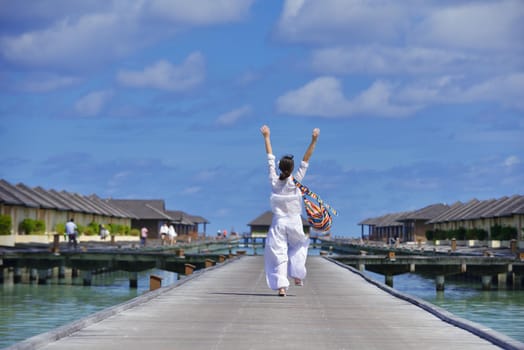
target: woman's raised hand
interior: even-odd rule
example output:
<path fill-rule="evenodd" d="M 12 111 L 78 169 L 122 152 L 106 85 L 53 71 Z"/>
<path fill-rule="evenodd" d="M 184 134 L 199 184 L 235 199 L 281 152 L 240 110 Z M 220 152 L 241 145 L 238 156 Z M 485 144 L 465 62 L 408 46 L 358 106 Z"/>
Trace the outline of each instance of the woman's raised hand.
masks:
<path fill-rule="evenodd" d="M 265 135 L 265 137 L 270 135 L 270 129 L 267 125 L 263 125 L 260 129 L 261 132 L 264 137 Z"/>

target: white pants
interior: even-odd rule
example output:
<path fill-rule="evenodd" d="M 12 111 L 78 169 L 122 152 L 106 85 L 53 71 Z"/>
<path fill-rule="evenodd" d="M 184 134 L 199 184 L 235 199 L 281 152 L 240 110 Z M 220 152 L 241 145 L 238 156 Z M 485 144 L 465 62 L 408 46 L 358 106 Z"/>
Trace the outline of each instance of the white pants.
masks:
<path fill-rule="evenodd" d="M 278 216 L 274 215 L 272 223 L 267 235 L 264 251 L 266 279 L 269 288 L 276 290 L 289 287 L 289 282 L 288 278 L 298 278 L 302 280 L 306 277 L 306 269 L 305 265 L 309 243 L 309 239 L 304 233 L 300 215 L 296 216 Z"/>

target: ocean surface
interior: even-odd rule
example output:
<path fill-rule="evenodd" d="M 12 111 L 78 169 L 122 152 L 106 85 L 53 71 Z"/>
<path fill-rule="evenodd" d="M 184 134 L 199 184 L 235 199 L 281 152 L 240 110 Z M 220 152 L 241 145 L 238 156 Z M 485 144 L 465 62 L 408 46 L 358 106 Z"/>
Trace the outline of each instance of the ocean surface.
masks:
<path fill-rule="evenodd" d="M 434 280 L 414 273 L 408 273 L 394 276 L 393 284 L 395 290 L 414 296 L 431 303 L 460 317 L 488 327 L 524 343 L 524 290 L 520 290 L 494 285 L 491 290 L 487 291 L 482 290 L 480 280 L 476 282 L 462 280 L 458 279 L 452 280 L 448 278 L 445 283 L 445 290 L 437 292 Z M 365 270 L 365 274 L 379 282 L 384 283 L 384 276 Z"/>
<path fill-rule="evenodd" d="M 45 285 L 40 285 L 27 281 L 17 284 L 12 284 L 12 277 L 6 275 L 6 283 L 0 286 L 0 340 L 0 349 L 38 334 L 48 331 L 96 312 L 121 303 L 149 291 L 149 275 L 156 275 L 162 277 L 162 286 L 171 285 L 177 281 L 177 274 L 157 269 L 140 272 L 138 278 L 138 289 L 129 288 L 129 273 L 119 271 L 98 275 L 93 275 L 92 286 L 83 286 L 82 278 L 72 279 L 70 276 L 60 280 L 53 278 Z"/>
<path fill-rule="evenodd" d="M 162 277 L 163 287 L 177 282 L 177 274 L 161 270 L 149 270 L 138 274 L 138 289 L 129 289 L 129 281 L 127 272 L 117 272 L 93 275 L 92 286 L 83 286 L 81 278 L 73 279 L 69 276 L 61 280 L 54 278 L 45 285 L 30 283 L 27 276 L 23 283 L 13 285 L 11 276 L 5 275 L 6 283 L 0 286 L 0 349 L 33 336 L 53 329 L 106 308 L 123 302 L 149 291 L 149 276 L 153 274 Z M 496 289 L 489 291 L 482 291 L 479 284 L 463 281 L 446 281 L 446 291 L 436 292 L 433 280 L 414 274 L 404 274 L 394 277 L 394 288 L 404 293 L 410 294 L 434 304 L 461 317 L 489 327 L 509 336 L 524 342 L 524 290 Z M 384 277 L 370 272 L 365 273 L 380 282 L 384 282 Z M 319 249 L 310 249 L 309 255 L 319 255 Z M 253 252 L 251 248 L 243 248 L 249 255 Z M 262 249 L 257 249 L 258 254 L 262 254 Z"/>

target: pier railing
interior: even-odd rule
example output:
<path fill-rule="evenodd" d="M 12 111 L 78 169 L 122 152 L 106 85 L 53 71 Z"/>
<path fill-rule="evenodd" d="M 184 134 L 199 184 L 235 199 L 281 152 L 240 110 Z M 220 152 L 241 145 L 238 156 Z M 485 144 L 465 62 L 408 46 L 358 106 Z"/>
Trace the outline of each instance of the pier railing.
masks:
<path fill-rule="evenodd" d="M 414 272 L 434 276 L 437 290 L 444 290 L 445 276 L 467 273 L 481 278 L 483 290 L 490 290 L 493 280 L 496 276 L 499 282 L 510 283 L 518 287 L 522 287 L 522 278 L 524 274 L 524 261 L 516 257 L 470 256 L 428 256 L 398 255 L 393 252 L 383 255 L 338 255 L 331 257 L 335 260 L 347 265 L 352 266 L 362 271 L 366 270 L 380 274 L 385 276 L 385 284 L 393 287 L 393 276 L 405 273 Z"/>
<path fill-rule="evenodd" d="M 233 242 L 225 240 L 221 241 L 202 242 L 169 247 L 133 248 L 121 248 L 109 246 L 102 248 L 54 251 L 54 249 L 6 250 L 0 253 L 0 283 L 4 282 L 4 268 L 13 269 L 14 283 L 20 282 L 23 269 L 29 270 L 33 280 L 37 280 L 39 284 L 46 284 L 51 270 L 58 268 L 58 278 L 63 278 L 66 267 L 72 270 L 71 275 L 76 278 L 81 272 L 84 285 L 90 285 L 94 273 L 120 270 L 129 272 L 130 287 L 137 287 L 138 272 L 144 271 L 155 268 L 177 273 L 179 275 L 187 275 L 196 270 L 212 266 L 235 256 L 232 252 Z"/>

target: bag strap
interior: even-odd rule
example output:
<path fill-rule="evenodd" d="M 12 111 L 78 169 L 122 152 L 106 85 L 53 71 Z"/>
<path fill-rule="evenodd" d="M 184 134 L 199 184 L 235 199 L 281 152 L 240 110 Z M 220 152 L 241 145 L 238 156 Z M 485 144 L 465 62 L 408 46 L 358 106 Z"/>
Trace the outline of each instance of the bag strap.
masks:
<path fill-rule="evenodd" d="M 303 195 L 304 196 L 306 195 L 318 201 L 320 205 L 322 205 L 332 213 L 333 215 L 338 216 L 338 214 L 337 210 L 333 208 L 327 203 L 322 200 L 316 193 L 312 191 L 306 186 L 302 184 L 294 178 L 293 179 L 295 185 L 299 188 Z"/>

